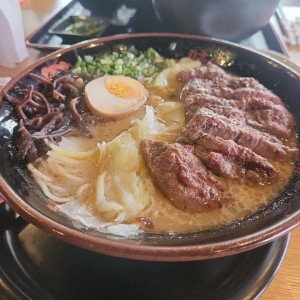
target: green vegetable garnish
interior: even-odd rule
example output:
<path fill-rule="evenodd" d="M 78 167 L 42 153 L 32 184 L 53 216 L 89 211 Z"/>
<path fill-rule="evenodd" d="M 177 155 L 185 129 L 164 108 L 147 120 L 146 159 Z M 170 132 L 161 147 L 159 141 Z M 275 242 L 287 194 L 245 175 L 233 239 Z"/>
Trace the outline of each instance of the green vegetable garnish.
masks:
<path fill-rule="evenodd" d="M 113 75 L 123 75 L 138 79 L 150 77 L 169 66 L 169 60 L 161 56 L 157 51 L 152 48 L 148 48 L 145 52 L 138 51 L 132 47 L 128 49 L 122 49 L 105 54 L 99 57 L 95 57 L 88 55 L 82 57 L 78 57 L 74 67 L 72 70 L 73 73 L 85 73 L 90 75 L 94 75 L 98 77 L 102 76 L 106 74 Z"/>
<path fill-rule="evenodd" d="M 71 24 L 64 29 L 65 34 L 66 33 L 77 34 L 87 35 L 91 35 L 99 31 L 103 25 L 103 21 L 102 24 L 95 20 L 85 20 L 81 21 L 78 21 Z"/>

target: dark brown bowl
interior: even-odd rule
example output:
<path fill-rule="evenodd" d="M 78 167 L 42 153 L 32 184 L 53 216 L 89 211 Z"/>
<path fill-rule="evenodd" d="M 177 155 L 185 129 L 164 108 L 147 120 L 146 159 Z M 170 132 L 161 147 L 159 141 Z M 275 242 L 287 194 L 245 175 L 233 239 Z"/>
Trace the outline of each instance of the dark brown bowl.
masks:
<path fill-rule="evenodd" d="M 270 18 L 274 13 L 280 1 L 281 0 L 264 0 L 255 2 L 246 0 L 184 0 L 152 0 L 153 6 L 156 14 L 161 23 L 167 28 L 173 28 L 175 32 L 193 34 L 197 34 L 234 41 L 240 40 L 249 36 L 268 24 Z"/>
<path fill-rule="evenodd" d="M 0 190 L 7 199 L 10 206 L 25 219 L 56 237 L 72 244 L 97 252 L 110 255 L 134 259 L 160 261 L 184 261 L 206 259 L 230 255 L 252 249 L 270 242 L 286 234 L 300 224 L 300 176 L 297 172 L 282 193 L 265 208 L 242 220 L 219 228 L 188 234 L 156 234 L 144 233 L 134 237 L 126 238 L 82 228 L 76 227 L 70 219 L 47 208 L 47 200 L 28 173 L 24 165 L 15 160 L 11 138 L 15 124 L 9 107 L 3 100 L 0 104 L 0 156 L 1 160 L 0 169 Z M 300 124 L 300 107 L 298 98 L 300 94 L 300 77 L 293 67 L 269 56 L 229 42 L 197 36 L 175 34 L 151 33 L 108 37 L 81 43 L 53 53 L 41 59 L 18 75 L 4 88 L 6 92 L 15 87 L 20 87 L 30 84 L 32 79 L 28 75 L 28 73 L 49 63 L 62 59 L 72 63 L 76 58 L 76 54 L 90 54 L 103 53 L 121 44 L 133 45 L 142 50 L 152 46 L 165 56 L 172 57 L 179 57 L 186 56 L 191 48 L 208 51 L 214 59 L 223 61 L 227 70 L 242 76 L 250 76 L 254 77 L 281 97 L 295 117 L 297 124 Z M 169 45 L 174 42 L 178 45 L 175 50 L 171 50 Z M 234 62 L 226 67 L 226 61 Z"/>

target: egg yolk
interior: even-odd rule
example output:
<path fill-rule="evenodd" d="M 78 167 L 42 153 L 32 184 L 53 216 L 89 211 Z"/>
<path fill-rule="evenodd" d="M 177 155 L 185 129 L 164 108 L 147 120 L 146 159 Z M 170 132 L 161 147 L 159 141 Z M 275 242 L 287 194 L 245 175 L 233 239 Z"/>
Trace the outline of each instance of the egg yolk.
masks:
<path fill-rule="evenodd" d="M 123 77 L 122 75 L 121 79 L 118 75 L 118 77 L 109 76 L 111 77 L 107 77 L 104 83 L 106 89 L 113 95 L 123 99 L 131 99 L 140 96 L 141 92 L 140 88 L 132 78 Z"/>

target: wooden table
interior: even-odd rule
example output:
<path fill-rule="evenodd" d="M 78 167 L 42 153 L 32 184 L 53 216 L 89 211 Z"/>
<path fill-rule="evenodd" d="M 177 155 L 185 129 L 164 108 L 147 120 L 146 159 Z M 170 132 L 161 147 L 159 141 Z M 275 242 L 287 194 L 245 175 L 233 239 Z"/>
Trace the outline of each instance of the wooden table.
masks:
<path fill-rule="evenodd" d="M 294 230 L 291 236 L 290 244 L 285 258 L 278 272 L 273 280 L 260 299 L 265 300 L 300 300 L 300 227 L 299 229 Z M 70 2 L 70 0 L 26 0 L 22 5 L 23 17 L 25 32 L 26 35 L 33 31 L 63 6 Z M 13 76 L 29 65 L 38 58 L 45 55 L 36 50 L 29 49 L 29 57 L 23 62 L 13 69 L 3 68 L 0 67 L 0 77 L 5 76 Z"/>

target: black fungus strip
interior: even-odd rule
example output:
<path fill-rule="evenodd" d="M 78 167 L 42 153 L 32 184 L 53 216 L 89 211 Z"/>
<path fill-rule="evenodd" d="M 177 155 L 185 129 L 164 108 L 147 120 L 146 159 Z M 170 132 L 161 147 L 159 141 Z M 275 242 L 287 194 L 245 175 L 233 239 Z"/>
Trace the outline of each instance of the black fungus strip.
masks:
<path fill-rule="evenodd" d="M 87 137 L 91 136 L 88 127 L 88 122 L 91 118 L 91 115 L 84 103 L 83 92 L 85 83 L 94 78 L 86 75 L 76 74 L 68 74 L 61 72 L 50 79 L 48 79 L 41 75 L 36 73 L 30 73 L 29 76 L 40 83 L 36 86 L 32 84 L 27 88 L 14 89 L 12 93 L 3 92 L 4 98 L 13 108 L 19 120 L 18 131 L 18 136 L 15 140 L 18 150 L 18 158 L 32 162 L 36 161 L 47 151 L 47 146 L 44 140 L 47 139 L 58 141 L 63 135 L 80 133 Z M 83 84 L 78 88 L 75 83 L 80 77 Z"/>

